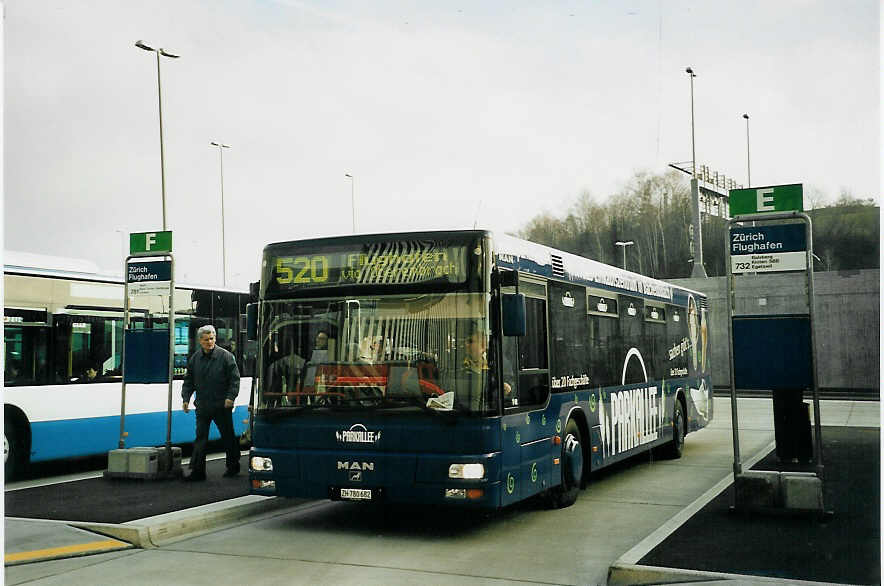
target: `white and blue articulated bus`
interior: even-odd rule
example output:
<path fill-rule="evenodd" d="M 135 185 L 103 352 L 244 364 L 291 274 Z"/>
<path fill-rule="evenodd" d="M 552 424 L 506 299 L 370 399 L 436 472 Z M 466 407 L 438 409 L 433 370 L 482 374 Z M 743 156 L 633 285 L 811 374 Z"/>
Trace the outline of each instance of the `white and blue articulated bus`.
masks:
<path fill-rule="evenodd" d="M 250 462 L 251 493 L 263 495 L 498 508 L 542 494 L 556 507 L 573 503 L 592 472 L 651 448 L 673 459 L 681 456 L 685 435 L 710 423 L 712 411 L 706 298 L 702 294 L 534 243 L 480 230 L 348 236 L 279 243 L 265 246 L 258 302 L 249 308 L 258 344 L 258 369 Z"/>
<path fill-rule="evenodd" d="M 58 266 L 63 259 L 26 255 L 27 263 L 14 264 L 7 252 L 4 268 L 4 452 L 6 480 L 20 476 L 30 462 L 61 460 L 101 454 L 119 447 L 122 379 L 121 373 L 124 314 L 124 286 L 119 276 L 100 275 L 82 262 Z M 255 357 L 254 343 L 247 343 L 244 325 L 248 294 L 244 292 L 178 285 L 174 294 L 175 320 L 172 443 L 193 442 L 195 430 L 194 412 L 181 412 L 181 386 L 188 356 L 199 348 L 195 331 L 208 323 L 216 327 L 218 344 L 234 353 L 242 375 L 233 418 L 237 433 L 244 432 Z M 168 403 L 168 383 L 126 384 L 125 447 L 158 446 L 166 442 Z M 168 330 L 168 295 L 164 297 L 132 297 L 129 328 L 140 329 L 158 328 Z M 213 439 L 219 435 L 212 427 Z"/>

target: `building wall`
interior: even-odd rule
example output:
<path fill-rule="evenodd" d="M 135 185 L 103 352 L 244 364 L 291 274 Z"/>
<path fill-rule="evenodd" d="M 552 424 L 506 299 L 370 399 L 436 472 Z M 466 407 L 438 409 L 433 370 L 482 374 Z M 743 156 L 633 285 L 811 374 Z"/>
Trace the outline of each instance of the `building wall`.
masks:
<path fill-rule="evenodd" d="M 880 374 L 880 271 L 876 269 L 855 271 L 814 272 L 815 306 L 814 330 L 817 346 L 818 382 L 820 389 L 879 389 L 881 385 Z M 804 273 L 735 275 L 735 315 L 808 314 L 808 309 Z M 711 318 L 709 324 L 712 349 L 713 382 L 716 387 L 730 387 L 727 322 L 727 282 L 725 276 L 703 279 L 677 279 L 670 282 L 708 294 Z"/>

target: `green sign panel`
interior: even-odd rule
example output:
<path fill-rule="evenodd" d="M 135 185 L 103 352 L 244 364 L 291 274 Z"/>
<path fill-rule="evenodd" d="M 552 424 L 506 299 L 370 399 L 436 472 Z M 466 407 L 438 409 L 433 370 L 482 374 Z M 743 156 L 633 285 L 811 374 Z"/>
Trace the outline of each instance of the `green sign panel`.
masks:
<path fill-rule="evenodd" d="M 148 252 L 160 254 L 167 253 L 172 251 L 172 231 L 158 231 L 156 232 L 134 233 L 130 234 L 130 254 L 146 253 Z"/>
<path fill-rule="evenodd" d="M 786 211 L 803 211 L 803 184 L 784 185 L 730 190 L 729 195 L 729 211 L 731 217 L 742 215 Z"/>

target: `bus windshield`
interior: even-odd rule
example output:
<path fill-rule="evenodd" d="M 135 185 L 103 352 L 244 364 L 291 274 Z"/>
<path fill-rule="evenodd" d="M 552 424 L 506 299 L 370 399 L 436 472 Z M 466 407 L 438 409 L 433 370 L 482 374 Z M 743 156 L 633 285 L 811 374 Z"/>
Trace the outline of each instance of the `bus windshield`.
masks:
<path fill-rule="evenodd" d="M 262 305 L 262 382 L 257 400 L 257 411 L 287 413 L 311 410 L 444 411 L 479 414 L 496 411 L 499 400 L 495 391 L 488 350 L 489 330 L 487 316 L 489 295 L 480 293 L 446 293 L 440 294 L 373 296 L 332 300 L 328 299 L 265 301 Z"/>

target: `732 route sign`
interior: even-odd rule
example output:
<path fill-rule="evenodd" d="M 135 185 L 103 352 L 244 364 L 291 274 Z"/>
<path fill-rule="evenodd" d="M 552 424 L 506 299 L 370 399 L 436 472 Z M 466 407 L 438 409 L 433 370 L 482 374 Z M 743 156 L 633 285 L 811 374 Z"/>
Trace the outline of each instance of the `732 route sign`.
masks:
<path fill-rule="evenodd" d="M 735 274 L 751 272 L 772 272 L 806 270 L 807 264 L 807 241 L 804 225 L 796 223 L 778 225 L 730 228 L 730 246 L 731 272 Z"/>

